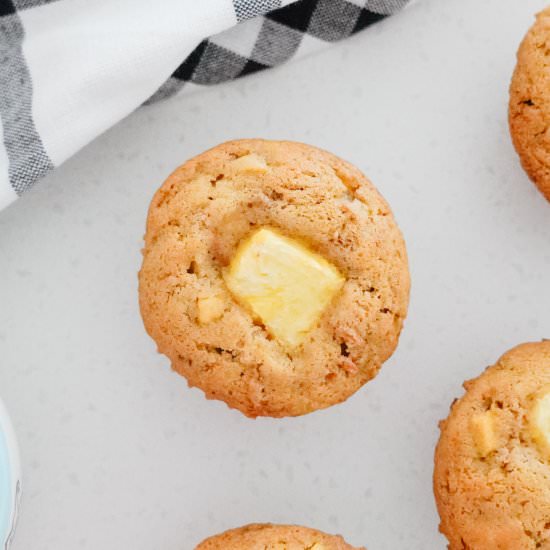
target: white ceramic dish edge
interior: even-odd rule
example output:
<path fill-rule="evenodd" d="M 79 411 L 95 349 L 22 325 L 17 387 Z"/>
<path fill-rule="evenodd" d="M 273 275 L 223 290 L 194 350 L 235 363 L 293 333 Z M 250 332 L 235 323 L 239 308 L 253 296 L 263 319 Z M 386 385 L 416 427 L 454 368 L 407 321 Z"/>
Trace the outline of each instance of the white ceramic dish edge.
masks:
<path fill-rule="evenodd" d="M 21 491 L 21 474 L 18 448 L 13 427 L 4 405 L 0 399 L 0 487 L 2 487 L 0 494 L 0 550 L 8 550 L 13 538 L 16 524 Z"/>

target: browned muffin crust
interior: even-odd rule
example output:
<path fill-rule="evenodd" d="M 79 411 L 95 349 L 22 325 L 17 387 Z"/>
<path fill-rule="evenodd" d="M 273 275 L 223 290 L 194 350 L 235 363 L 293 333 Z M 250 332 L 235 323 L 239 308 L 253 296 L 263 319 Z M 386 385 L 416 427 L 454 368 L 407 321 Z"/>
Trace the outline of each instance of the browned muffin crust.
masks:
<path fill-rule="evenodd" d="M 529 550 L 550 548 L 550 456 L 540 444 L 532 425 L 533 411 L 542 394 L 550 395 L 550 341 L 520 345 L 506 353 L 496 363 L 477 378 L 463 384 L 467 392 L 452 405 L 449 417 L 440 423 L 441 433 L 435 454 L 434 490 L 441 521 L 440 530 L 448 538 L 450 550 Z"/>
<path fill-rule="evenodd" d="M 367 550 L 363 547 L 357 548 L 347 544 L 341 536 L 329 535 L 313 529 L 292 525 L 252 524 L 239 528 L 230 530 L 207 539 L 197 546 L 195 550 Z"/>
<path fill-rule="evenodd" d="M 342 402 L 374 376 L 396 347 L 408 306 L 409 278 L 405 245 L 388 205 L 364 175 L 348 163 L 327 152 L 303 144 L 260 140 L 242 140 L 222 144 L 184 163 L 166 181 L 152 199 L 148 217 L 142 268 L 139 275 L 140 308 L 146 329 L 158 345 L 158 350 L 169 357 L 175 370 L 186 377 L 190 386 L 200 387 L 208 398 L 220 399 L 249 416 L 295 416 Z M 230 292 L 222 276 L 243 239 L 259 227 L 269 227 L 305 245 L 332 264 L 345 278 L 345 283 L 299 346 L 288 350 Z"/>
<path fill-rule="evenodd" d="M 509 116 L 509 124 L 514 145 L 520 157 L 523 168 L 548 200 L 550 200 L 550 34 L 550 6 L 537 15 L 536 21 L 530 29 L 521 44 L 517 56 L 517 63 L 513 76 L 510 89 Z"/>

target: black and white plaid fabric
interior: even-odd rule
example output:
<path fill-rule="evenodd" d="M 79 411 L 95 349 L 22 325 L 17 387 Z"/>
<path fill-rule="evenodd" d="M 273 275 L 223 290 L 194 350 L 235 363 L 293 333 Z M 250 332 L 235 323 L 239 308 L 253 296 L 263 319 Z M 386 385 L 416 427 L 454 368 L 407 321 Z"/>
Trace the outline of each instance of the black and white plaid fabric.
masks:
<path fill-rule="evenodd" d="M 275 66 L 294 56 L 308 53 L 325 44 L 343 39 L 403 8 L 410 0 L 207 0 L 195 1 L 163 0 L 162 6 L 154 6 L 146 0 L 0 0 L 0 209 L 23 193 L 45 174 L 140 105 L 192 90 L 201 86 L 219 83 Z"/>

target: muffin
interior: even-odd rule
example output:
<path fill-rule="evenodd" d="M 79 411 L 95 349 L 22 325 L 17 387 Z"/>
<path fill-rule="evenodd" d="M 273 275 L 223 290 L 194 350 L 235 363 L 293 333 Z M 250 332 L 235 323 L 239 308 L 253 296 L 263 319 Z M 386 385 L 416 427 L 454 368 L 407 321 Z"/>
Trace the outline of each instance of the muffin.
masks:
<path fill-rule="evenodd" d="M 488 368 L 481 376 L 464 384 L 466 393 L 452 405 L 448 418 L 440 424 L 441 432 L 435 455 L 434 490 L 441 521 L 440 530 L 448 538 L 450 550 L 525 550 L 550 548 L 550 341 L 520 345 L 504 354 L 494 366 Z"/>
<path fill-rule="evenodd" d="M 405 245 L 390 209 L 373 185 L 353 166 L 331 154 L 304 144 L 253 139 L 224 143 L 179 166 L 155 194 L 149 210 L 139 282 L 140 307 L 146 330 L 171 361 L 173 369 L 187 378 L 189 385 L 201 388 L 208 398 L 223 400 L 249 417 L 264 416 L 280 417 L 301 415 L 344 401 L 377 373 L 384 361 L 390 357 L 396 347 L 408 306 L 409 278 Z"/>
<path fill-rule="evenodd" d="M 509 122 L 513 142 L 526 172 L 549 201 L 550 199 L 550 73 L 548 69 L 550 62 L 550 6 L 539 14 L 520 46 L 517 56 L 517 63 L 510 87 Z"/>
<path fill-rule="evenodd" d="M 194 550 L 365 550 L 367 549 L 353 547 L 345 542 L 341 536 L 328 535 L 319 531 L 305 527 L 285 525 L 261 524 L 253 524 L 228 531 L 207 539 L 198 545 Z"/>

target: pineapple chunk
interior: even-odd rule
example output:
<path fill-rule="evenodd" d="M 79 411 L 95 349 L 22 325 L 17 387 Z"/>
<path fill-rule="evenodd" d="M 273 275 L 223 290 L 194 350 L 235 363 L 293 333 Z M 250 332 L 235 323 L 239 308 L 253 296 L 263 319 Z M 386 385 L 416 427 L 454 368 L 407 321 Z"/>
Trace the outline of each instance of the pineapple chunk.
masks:
<path fill-rule="evenodd" d="M 246 172 L 259 172 L 261 173 L 266 172 L 268 167 L 265 159 L 254 153 L 249 154 L 236 159 L 231 163 L 233 167 L 239 171 Z"/>
<path fill-rule="evenodd" d="M 529 417 L 529 423 L 531 434 L 534 440 L 545 455 L 550 456 L 550 389 L 546 389 L 543 393 L 542 391 L 535 400 L 531 409 Z"/>
<path fill-rule="evenodd" d="M 345 280 L 336 268 L 321 256 L 307 249 L 303 244 L 281 235 L 269 228 L 261 228 L 241 243 L 224 276 L 227 286 L 237 299 L 251 310 L 280 342 L 292 348 L 299 345 L 309 330 L 313 328 L 326 308 L 343 285 Z"/>
<path fill-rule="evenodd" d="M 320 543 L 314 543 L 310 550 L 325 550 L 325 546 Z"/>
<path fill-rule="evenodd" d="M 218 319 L 223 315 L 224 309 L 224 302 L 219 296 L 208 296 L 206 297 L 198 298 L 197 302 L 198 314 L 198 321 L 202 326 Z"/>
<path fill-rule="evenodd" d="M 494 423 L 494 415 L 491 410 L 474 415 L 471 419 L 470 423 L 472 435 L 479 454 L 483 459 L 497 448 L 498 444 Z"/>

